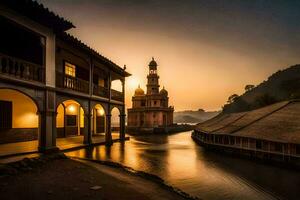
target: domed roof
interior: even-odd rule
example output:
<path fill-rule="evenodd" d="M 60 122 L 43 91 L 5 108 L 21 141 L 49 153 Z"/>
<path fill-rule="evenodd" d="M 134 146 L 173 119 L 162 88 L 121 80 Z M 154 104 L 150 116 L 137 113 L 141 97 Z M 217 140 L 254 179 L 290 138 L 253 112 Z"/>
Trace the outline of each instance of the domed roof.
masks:
<path fill-rule="evenodd" d="M 164 88 L 160 90 L 160 94 L 167 96 L 168 96 L 168 91 L 163 87 Z"/>
<path fill-rule="evenodd" d="M 145 94 L 143 89 L 141 87 L 140 89 L 140 84 L 136 90 L 135 89 L 135 94 L 133 95 L 137 96 L 141 96 Z"/>
<path fill-rule="evenodd" d="M 157 68 L 157 63 L 152 56 L 152 59 L 149 64 L 150 71 L 151 70 L 156 70 Z"/>

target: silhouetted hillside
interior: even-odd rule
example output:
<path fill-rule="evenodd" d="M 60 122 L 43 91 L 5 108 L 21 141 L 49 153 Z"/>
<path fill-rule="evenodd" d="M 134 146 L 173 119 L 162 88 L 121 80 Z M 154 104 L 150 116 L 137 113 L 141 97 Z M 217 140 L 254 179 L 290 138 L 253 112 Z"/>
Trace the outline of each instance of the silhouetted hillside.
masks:
<path fill-rule="evenodd" d="M 174 122 L 177 123 L 199 123 L 207 120 L 211 118 L 212 118 L 220 113 L 221 112 L 216 111 L 208 112 L 203 111 L 205 110 L 200 109 L 197 111 L 190 111 L 192 110 L 186 111 L 174 112 Z"/>
<path fill-rule="evenodd" d="M 262 107 L 281 101 L 293 99 L 300 98 L 300 65 L 295 65 L 283 70 L 280 70 L 273 74 L 265 81 L 255 87 L 245 87 L 246 92 L 240 96 L 233 94 L 228 100 L 227 104 L 225 104 L 223 108 L 223 112 L 228 113 L 246 111 L 256 109 Z"/>

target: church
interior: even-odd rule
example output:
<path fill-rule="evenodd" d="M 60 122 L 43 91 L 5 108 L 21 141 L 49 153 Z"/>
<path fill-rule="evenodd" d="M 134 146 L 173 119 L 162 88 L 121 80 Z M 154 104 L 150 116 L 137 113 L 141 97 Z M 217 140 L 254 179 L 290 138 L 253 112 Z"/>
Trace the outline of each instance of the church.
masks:
<path fill-rule="evenodd" d="M 133 97 L 132 98 L 132 108 L 128 109 L 128 115 L 127 130 L 130 131 L 138 130 L 139 131 L 143 130 L 152 131 L 155 129 L 159 129 L 160 130 L 172 125 L 173 125 L 173 119 L 174 107 L 169 106 L 169 102 L 168 91 L 164 87 L 160 90 L 159 80 L 159 76 L 157 72 L 157 63 L 153 57 L 149 64 L 149 73 L 147 76 L 147 89 L 146 94 L 140 86 L 136 89 Z"/>

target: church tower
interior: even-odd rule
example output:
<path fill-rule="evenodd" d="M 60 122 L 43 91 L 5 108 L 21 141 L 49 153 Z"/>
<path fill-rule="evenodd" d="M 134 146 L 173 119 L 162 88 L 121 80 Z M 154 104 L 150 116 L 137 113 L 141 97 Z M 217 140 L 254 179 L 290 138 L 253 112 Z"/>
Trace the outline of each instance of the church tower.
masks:
<path fill-rule="evenodd" d="M 159 94 L 159 77 L 157 73 L 157 64 L 153 57 L 149 64 L 149 74 L 147 76 L 148 81 L 147 84 L 147 95 L 158 94 Z"/>
<path fill-rule="evenodd" d="M 153 57 L 152 59 L 148 64 L 149 68 L 149 72 L 147 76 L 147 89 L 146 94 L 140 86 L 136 89 L 133 97 L 132 98 L 132 108 L 128 108 L 128 112 L 127 131 L 137 132 L 140 133 L 144 131 L 147 132 L 155 132 L 155 130 L 164 131 L 168 132 L 169 129 L 167 127 L 173 126 L 173 117 L 174 107 L 169 106 L 169 102 L 168 91 L 163 87 L 160 91 L 159 78 L 157 71 L 157 64 Z"/>

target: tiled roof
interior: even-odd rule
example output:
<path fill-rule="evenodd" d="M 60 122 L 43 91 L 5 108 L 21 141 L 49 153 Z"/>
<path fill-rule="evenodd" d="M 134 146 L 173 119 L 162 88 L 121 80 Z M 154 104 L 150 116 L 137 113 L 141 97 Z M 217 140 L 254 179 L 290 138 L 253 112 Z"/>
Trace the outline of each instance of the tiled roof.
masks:
<path fill-rule="evenodd" d="M 71 22 L 57 15 L 41 4 L 35 1 L 31 0 L 1 0 L 0 3 L 21 14 L 43 25 L 51 28 L 57 32 L 65 31 L 75 27 Z"/>
<path fill-rule="evenodd" d="M 274 104 L 266 107 L 251 111 L 243 113 L 222 114 L 212 119 L 202 123 L 197 126 L 196 130 L 207 133 L 212 134 L 221 134 L 244 137 L 256 138 L 256 139 L 276 141 L 293 143 L 300 144 L 300 101 L 295 100 L 293 101 L 287 101 Z"/>
<path fill-rule="evenodd" d="M 57 35 L 57 37 L 63 41 L 68 42 L 86 51 L 97 58 L 101 60 L 102 62 L 103 63 L 111 67 L 112 69 L 112 70 L 125 76 L 130 76 L 131 74 L 127 72 L 122 68 L 118 65 L 113 62 L 109 59 L 105 57 L 87 45 L 80 40 L 73 36 L 67 33 L 64 32 Z"/>

